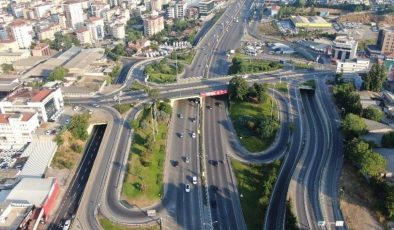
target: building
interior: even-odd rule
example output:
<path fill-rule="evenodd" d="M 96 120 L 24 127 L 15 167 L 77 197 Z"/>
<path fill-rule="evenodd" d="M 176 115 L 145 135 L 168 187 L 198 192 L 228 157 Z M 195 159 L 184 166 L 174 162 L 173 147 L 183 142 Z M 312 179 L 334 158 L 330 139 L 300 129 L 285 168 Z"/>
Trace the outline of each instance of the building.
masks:
<path fill-rule="evenodd" d="M 28 88 L 21 88 L 16 90 L 12 93 L 0 101 L 0 113 L 13 113 L 18 112 L 25 113 L 37 113 L 39 121 L 47 121 L 53 116 L 62 111 L 64 104 L 63 97 L 60 88 L 54 89 L 49 89 L 47 88 L 39 90 L 36 90 Z"/>
<path fill-rule="evenodd" d="M 313 29 L 328 29 L 332 27 L 332 24 L 326 21 L 326 20 L 319 16 L 312 16 L 308 17 L 300 16 L 293 16 L 292 15 L 291 20 L 293 24 L 296 28 Z"/>
<path fill-rule="evenodd" d="M 35 46 L 32 50 L 32 56 L 52 56 L 52 53 L 50 48 L 48 44 L 44 43 L 39 43 L 35 45 Z"/>
<path fill-rule="evenodd" d="M 92 39 L 96 42 L 103 40 L 105 35 L 104 32 L 104 21 L 102 18 L 94 17 L 90 17 L 87 26 L 90 31 L 91 35 L 92 35 Z"/>
<path fill-rule="evenodd" d="M 379 31 L 378 39 L 377 44 L 378 47 L 384 55 L 385 53 L 386 55 L 394 52 L 394 27 L 390 27 L 392 28 L 384 28 Z"/>
<path fill-rule="evenodd" d="M 14 40 L 1 40 L 0 43 L 0 52 L 8 52 L 19 51 L 19 47 L 18 43 Z"/>
<path fill-rule="evenodd" d="M 111 29 L 111 33 L 114 38 L 117 39 L 121 40 L 125 38 L 125 25 L 122 23 L 113 23 L 115 24 L 111 24 L 110 29 Z"/>
<path fill-rule="evenodd" d="M 55 34 L 56 32 L 60 32 L 62 29 L 62 28 L 61 24 L 57 23 L 58 24 L 53 24 L 46 26 L 48 27 L 40 28 L 38 32 L 37 30 L 37 35 L 40 41 L 41 40 L 46 40 L 46 39 L 50 40 L 54 40 L 55 38 Z"/>
<path fill-rule="evenodd" d="M 150 5 L 151 3 L 151 10 L 154 11 L 158 11 L 158 12 L 162 10 L 162 4 L 163 6 L 162 0 L 151 0 Z"/>
<path fill-rule="evenodd" d="M 45 4 L 40 4 L 35 6 L 34 9 L 35 15 L 37 18 L 41 18 L 46 17 L 49 13 L 49 12 L 53 6 L 51 3 L 43 3 Z"/>
<path fill-rule="evenodd" d="M 64 2 L 63 7 L 66 19 L 66 24 L 68 28 L 71 28 L 75 29 L 80 27 L 83 25 L 84 19 L 82 4 L 83 3 L 76 1 L 71 0 Z"/>
<path fill-rule="evenodd" d="M 200 17 L 202 16 L 206 16 L 210 14 L 213 10 L 215 6 L 213 0 L 201 0 L 198 5 Z"/>
<path fill-rule="evenodd" d="M 161 16 L 156 16 L 152 15 L 143 19 L 144 31 L 144 35 L 147 36 L 151 36 L 158 33 L 164 29 L 164 18 Z"/>
<path fill-rule="evenodd" d="M 32 141 L 32 135 L 35 131 L 39 125 L 39 121 L 38 118 L 37 113 L 8 113 L 6 114 L 0 114 L 0 149 L 4 150 L 7 149 L 19 149 L 23 147 L 28 143 Z"/>
<path fill-rule="evenodd" d="M 145 38 L 140 38 L 142 39 L 139 39 L 133 42 L 128 42 L 128 48 L 130 48 L 134 50 L 138 53 L 141 52 L 142 49 L 150 46 L 151 45 L 150 40 L 149 40 Z"/>
<path fill-rule="evenodd" d="M 6 202 L 16 206 L 23 207 L 35 206 L 37 208 L 41 206 L 44 210 L 45 215 L 49 215 L 51 212 L 56 200 L 56 198 L 59 192 L 59 185 L 56 178 L 23 178 L 11 191 L 6 198 Z"/>
<path fill-rule="evenodd" d="M 8 51 L 0 52 L 0 63 L 4 63 L 11 64 L 16 61 L 26 58 L 30 57 L 31 56 L 29 50 L 20 50 L 15 52 L 16 51 L 10 52 Z"/>
<path fill-rule="evenodd" d="M 351 59 L 343 61 L 337 60 L 337 68 L 336 72 L 339 73 L 364 73 L 368 71 L 370 62 L 369 59 L 364 59 L 359 58 L 355 59 Z"/>
<path fill-rule="evenodd" d="M 90 32 L 91 31 L 86 28 L 80 28 L 75 31 L 75 32 L 77 36 L 78 41 L 79 39 L 80 44 L 85 45 L 90 45 L 94 42 L 92 42 L 92 37 Z"/>
<path fill-rule="evenodd" d="M 357 41 L 350 37 L 346 36 L 337 36 L 335 40 L 333 41 L 332 52 L 331 51 L 333 59 L 343 61 L 356 58 L 358 43 Z"/>
<path fill-rule="evenodd" d="M 19 48 L 23 49 L 27 49 L 31 47 L 32 41 L 32 34 L 33 30 L 31 25 L 27 23 L 27 21 L 19 19 L 17 19 L 10 23 L 9 26 L 10 27 L 13 39 L 17 41 Z"/>
<path fill-rule="evenodd" d="M 65 64 L 64 63 L 64 68 L 68 69 L 69 70 L 69 74 L 74 75 L 83 76 L 88 70 L 94 62 L 99 62 L 104 56 L 104 52 L 105 50 L 101 48 L 93 48 L 91 49 L 84 49 Z"/>
<path fill-rule="evenodd" d="M 177 1 L 175 4 L 175 18 L 184 18 L 186 16 L 187 4 L 186 2 L 181 0 L 182 1 Z"/>
<path fill-rule="evenodd" d="M 198 7 L 190 7 L 187 9 L 186 16 L 189 19 L 198 19 L 199 14 L 199 10 Z"/>
<path fill-rule="evenodd" d="M 48 137 L 41 137 L 37 138 L 34 138 L 32 142 L 28 145 L 21 155 L 20 157 L 22 158 L 26 157 L 27 159 L 19 175 L 19 178 L 43 178 L 50 164 L 57 149 L 57 144 Z"/>
<path fill-rule="evenodd" d="M 22 84 L 21 83 L 19 80 L 18 76 L 12 75 L 0 75 L 0 101 L 11 93 Z"/>

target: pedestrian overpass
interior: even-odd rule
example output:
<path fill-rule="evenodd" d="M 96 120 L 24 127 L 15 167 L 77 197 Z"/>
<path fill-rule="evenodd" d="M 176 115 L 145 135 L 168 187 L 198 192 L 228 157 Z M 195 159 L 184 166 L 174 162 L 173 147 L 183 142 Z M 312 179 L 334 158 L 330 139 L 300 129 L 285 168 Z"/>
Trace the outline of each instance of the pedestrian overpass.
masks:
<path fill-rule="evenodd" d="M 170 98 L 170 105 L 173 106 L 174 102 L 180 100 L 188 99 L 197 98 L 200 100 L 201 100 L 206 97 L 213 96 L 215 96 L 224 95 L 228 93 L 228 90 L 214 90 L 216 91 L 202 92 L 201 92 L 198 94 L 182 95 Z"/>

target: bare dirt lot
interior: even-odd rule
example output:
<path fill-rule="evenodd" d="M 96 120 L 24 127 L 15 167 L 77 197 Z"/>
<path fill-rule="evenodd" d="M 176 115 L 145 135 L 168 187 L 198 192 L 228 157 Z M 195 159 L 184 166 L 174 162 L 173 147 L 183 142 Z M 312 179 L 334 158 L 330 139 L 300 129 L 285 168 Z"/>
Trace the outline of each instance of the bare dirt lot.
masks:
<path fill-rule="evenodd" d="M 365 24 L 370 24 L 371 22 L 375 22 L 380 27 L 385 27 L 394 25 L 394 15 L 376 15 L 369 13 L 353 13 L 345 15 L 339 17 L 338 22 L 355 22 Z"/>
<path fill-rule="evenodd" d="M 365 180 L 359 176 L 355 168 L 345 162 L 341 175 L 340 184 L 342 191 L 340 197 L 340 204 L 342 212 L 344 216 L 345 222 L 349 229 L 384 229 L 381 224 L 384 220 L 383 215 L 379 213 L 376 209 L 375 204 L 377 204 L 377 201 L 372 190 L 369 187 Z"/>

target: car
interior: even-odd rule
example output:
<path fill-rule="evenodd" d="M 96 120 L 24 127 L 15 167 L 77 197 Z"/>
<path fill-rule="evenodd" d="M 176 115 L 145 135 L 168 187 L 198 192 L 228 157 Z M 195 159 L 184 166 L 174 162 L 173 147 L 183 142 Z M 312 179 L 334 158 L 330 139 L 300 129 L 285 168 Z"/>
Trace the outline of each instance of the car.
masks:
<path fill-rule="evenodd" d="M 70 122 L 70 120 L 68 119 L 66 119 L 65 124 L 69 124 Z"/>
<path fill-rule="evenodd" d="M 80 108 L 78 106 L 74 106 L 73 110 L 76 111 Z"/>
<path fill-rule="evenodd" d="M 190 163 L 190 157 L 185 157 L 184 160 L 185 158 L 185 163 Z"/>
<path fill-rule="evenodd" d="M 217 165 L 218 167 L 218 161 L 214 160 L 212 161 L 212 165 L 216 167 Z"/>
<path fill-rule="evenodd" d="M 71 220 L 66 220 L 63 226 L 63 230 L 68 230 L 70 227 Z"/>
<path fill-rule="evenodd" d="M 181 114 L 182 113 L 178 114 L 178 117 L 181 119 L 183 119 L 183 115 Z"/>
<path fill-rule="evenodd" d="M 217 203 L 216 200 L 211 200 L 211 202 L 210 203 L 212 208 L 216 208 L 217 207 Z"/>
<path fill-rule="evenodd" d="M 90 108 L 88 112 L 90 114 L 90 116 L 93 112 Z"/>
<path fill-rule="evenodd" d="M 212 110 L 212 106 L 207 106 L 208 111 L 209 110 Z"/>
<path fill-rule="evenodd" d="M 183 138 L 184 137 L 182 133 L 180 133 L 178 134 L 179 138 Z"/>
<path fill-rule="evenodd" d="M 179 162 L 175 160 L 172 162 L 172 163 L 174 167 L 178 167 L 179 166 Z"/>
<path fill-rule="evenodd" d="M 51 133 L 51 130 L 49 129 L 47 130 L 46 130 L 45 134 L 48 135 L 52 134 Z"/>
<path fill-rule="evenodd" d="M 191 121 L 194 123 L 196 123 L 196 118 L 191 118 Z"/>
<path fill-rule="evenodd" d="M 197 184 L 197 177 L 195 176 L 192 177 L 192 182 L 193 184 Z"/>
<path fill-rule="evenodd" d="M 188 184 L 185 185 L 185 190 L 187 193 L 190 192 L 190 185 Z"/>
<path fill-rule="evenodd" d="M 196 135 L 193 131 L 192 136 L 192 138 L 196 138 Z"/>
<path fill-rule="evenodd" d="M 91 105 L 94 106 L 92 107 L 98 108 L 101 106 L 95 103 Z"/>

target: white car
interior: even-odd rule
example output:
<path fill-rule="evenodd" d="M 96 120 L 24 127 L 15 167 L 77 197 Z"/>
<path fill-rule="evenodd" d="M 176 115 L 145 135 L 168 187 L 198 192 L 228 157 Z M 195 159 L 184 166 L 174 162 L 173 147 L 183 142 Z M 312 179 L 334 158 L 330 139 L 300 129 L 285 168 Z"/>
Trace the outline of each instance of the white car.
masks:
<path fill-rule="evenodd" d="M 185 190 L 187 193 L 190 192 L 190 185 L 188 184 L 185 185 Z"/>
<path fill-rule="evenodd" d="M 48 135 L 50 135 L 51 134 L 51 130 L 46 130 L 45 134 Z"/>
<path fill-rule="evenodd" d="M 192 138 L 196 138 L 196 135 L 193 131 L 192 136 Z"/>
<path fill-rule="evenodd" d="M 193 176 L 192 181 L 194 185 L 197 184 L 197 177 L 195 176 Z"/>
<path fill-rule="evenodd" d="M 63 227 L 63 230 L 67 230 L 71 227 L 70 226 L 71 221 L 70 220 L 66 220 Z"/>
<path fill-rule="evenodd" d="M 68 118 L 65 122 L 65 124 L 69 124 L 70 122 L 70 120 Z"/>

